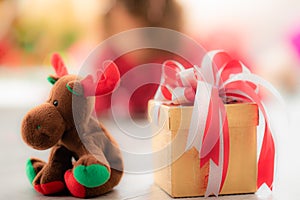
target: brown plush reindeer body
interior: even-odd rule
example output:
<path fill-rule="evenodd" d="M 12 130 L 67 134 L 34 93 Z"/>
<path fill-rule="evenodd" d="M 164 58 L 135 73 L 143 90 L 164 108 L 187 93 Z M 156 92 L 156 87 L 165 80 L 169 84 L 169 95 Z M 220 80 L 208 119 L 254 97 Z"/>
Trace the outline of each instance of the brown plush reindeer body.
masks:
<path fill-rule="evenodd" d="M 52 63 L 56 71 L 56 76 L 51 76 L 47 79 L 54 85 L 48 99 L 45 103 L 38 106 L 29 111 L 24 118 L 22 124 L 22 135 L 23 139 L 27 144 L 36 149 L 41 150 L 52 148 L 49 159 L 47 163 L 41 160 L 34 158 L 29 159 L 26 166 L 26 173 L 35 190 L 45 195 L 50 195 L 60 193 L 67 190 L 74 196 L 84 198 L 94 197 L 108 192 L 119 183 L 123 173 L 123 163 L 120 151 L 118 145 L 104 127 L 100 125 L 92 115 L 94 104 L 94 98 L 91 96 L 106 94 L 113 91 L 119 81 L 120 76 L 118 70 L 114 64 L 110 63 L 103 72 L 98 74 L 99 81 L 94 81 L 93 77 L 89 76 L 82 80 L 74 75 L 68 75 L 67 71 L 60 57 L 56 53 L 52 59 Z"/>

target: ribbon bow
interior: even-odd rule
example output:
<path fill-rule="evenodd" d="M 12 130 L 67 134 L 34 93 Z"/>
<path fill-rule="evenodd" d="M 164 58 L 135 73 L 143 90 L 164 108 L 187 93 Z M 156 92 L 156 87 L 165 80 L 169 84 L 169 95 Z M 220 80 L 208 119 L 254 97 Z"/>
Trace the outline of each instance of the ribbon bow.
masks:
<path fill-rule="evenodd" d="M 228 166 L 229 154 L 229 141 L 228 124 L 224 104 L 227 99 L 235 99 L 242 102 L 255 102 L 260 110 L 264 118 L 265 127 L 263 141 L 258 162 L 258 170 L 257 185 L 258 189 L 264 182 L 271 190 L 273 183 L 275 151 L 275 146 L 267 115 L 265 104 L 260 96 L 259 88 L 264 87 L 270 91 L 276 98 L 281 99 L 279 93 L 267 82 L 261 78 L 251 73 L 250 70 L 239 61 L 233 59 L 226 53 L 222 51 L 211 51 L 204 56 L 201 66 L 195 66 L 192 68 L 186 69 L 179 63 L 175 61 L 166 61 L 163 65 L 163 72 L 160 86 L 156 92 L 155 99 L 165 104 L 194 105 L 186 147 L 186 151 L 194 146 L 199 152 L 201 168 L 205 163 L 210 162 L 209 178 L 205 196 L 213 194 L 217 196 L 221 190 L 226 176 Z"/>

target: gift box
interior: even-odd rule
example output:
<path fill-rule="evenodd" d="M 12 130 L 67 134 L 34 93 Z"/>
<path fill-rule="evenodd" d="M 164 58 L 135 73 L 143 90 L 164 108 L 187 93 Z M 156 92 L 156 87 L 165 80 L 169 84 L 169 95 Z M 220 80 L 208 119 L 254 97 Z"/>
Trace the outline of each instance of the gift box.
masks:
<path fill-rule="evenodd" d="M 153 142 L 153 152 L 163 152 L 160 156 L 155 158 L 154 162 L 154 166 L 161 169 L 155 171 L 154 176 L 155 183 L 165 191 L 172 197 L 181 197 L 204 196 L 207 187 L 209 170 L 209 161 L 204 166 L 200 167 L 200 162 L 199 153 L 195 148 L 185 151 L 186 144 L 191 118 L 193 106 L 180 106 L 160 105 L 159 121 L 157 122 L 150 117 L 151 121 L 152 129 L 154 133 Z M 239 103 L 235 104 L 226 104 L 225 107 L 228 119 L 229 133 L 229 156 L 228 169 L 225 181 L 220 194 L 229 194 L 254 193 L 257 189 L 257 143 L 256 128 L 258 124 L 258 108 L 256 104 L 252 103 Z M 148 105 L 149 116 L 153 116 L 153 109 L 155 109 L 156 104 L 155 100 L 151 100 Z"/>
<path fill-rule="evenodd" d="M 201 64 L 186 69 L 179 63 L 175 61 L 166 61 L 162 66 L 162 78 L 154 99 L 149 102 L 148 109 L 152 125 L 153 139 L 153 153 L 156 184 L 173 197 L 210 196 L 208 195 L 253 193 L 264 184 L 272 190 L 273 185 L 275 158 L 275 145 L 267 111 L 269 109 L 261 93 L 261 87 L 272 93 L 276 100 L 281 98 L 278 92 L 267 82 L 254 74 L 239 61 L 231 58 L 225 51 L 212 51 L 205 55 Z M 263 128 L 260 133 L 256 133 L 259 122 L 258 112 L 261 114 L 261 124 Z M 256 143 L 259 134 L 261 143 Z"/>

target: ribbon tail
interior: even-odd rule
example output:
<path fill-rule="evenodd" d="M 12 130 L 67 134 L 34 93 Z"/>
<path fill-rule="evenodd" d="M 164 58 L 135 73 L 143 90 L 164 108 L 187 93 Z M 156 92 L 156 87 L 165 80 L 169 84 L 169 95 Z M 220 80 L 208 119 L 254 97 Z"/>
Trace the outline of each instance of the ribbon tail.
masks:
<path fill-rule="evenodd" d="M 214 194 L 212 195 L 218 196 L 221 184 L 222 170 L 222 168 L 214 163 L 211 159 L 210 162 L 209 176 L 207 188 L 205 193 L 205 197 L 209 197 L 207 196 Z"/>
<path fill-rule="evenodd" d="M 223 144 L 224 144 L 223 137 L 220 137 L 223 135 L 222 126 L 223 121 L 222 119 L 221 112 L 219 116 L 220 120 L 219 122 L 220 124 L 220 130 L 219 155 L 219 164 L 217 164 L 211 160 L 210 161 L 210 167 L 209 172 L 208 183 L 207 188 L 205 193 L 205 197 L 207 197 L 212 194 L 216 196 L 219 194 L 222 183 L 223 165 L 223 161 L 224 157 L 223 155 L 224 151 Z"/>
<path fill-rule="evenodd" d="M 275 145 L 272 133 L 269 126 L 268 117 L 265 106 L 263 101 L 258 94 L 256 94 L 250 86 L 243 81 L 247 80 L 257 85 L 261 85 L 268 89 L 269 89 L 268 85 L 260 79 L 256 80 L 257 76 L 249 75 L 242 75 L 243 80 L 236 80 L 236 76 L 234 81 L 228 84 L 226 87 L 230 91 L 234 91 L 238 87 L 237 93 L 241 94 L 246 98 L 257 104 L 262 113 L 265 120 L 265 129 L 264 133 L 262 146 L 259 157 L 258 166 L 258 170 L 257 185 L 258 189 L 263 183 L 266 183 L 271 190 L 272 188 L 274 176 L 275 156 Z M 272 92 L 271 87 L 270 90 L 271 93 L 276 96 L 276 93 Z"/>
<path fill-rule="evenodd" d="M 210 98 L 212 90 L 212 87 L 207 84 L 208 83 L 200 82 L 200 80 L 197 84 L 197 88 L 192 115 L 190 126 L 189 130 L 185 149 L 186 151 L 194 147 L 200 152 L 201 147 L 207 119 L 208 114 L 208 110 L 210 102 Z M 201 113 L 201 115 L 198 114 Z"/>
<path fill-rule="evenodd" d="M 222 178 L 221 182 L 220 191 L 221 191 L 225 181 L 228 169 L 229 157 L 230 146 L 229 137 L 229 133 L 228 120 L 224 105 L 223 103 L 222 105 L 224 109 L 221 109 L 222 115 L 223 120 L 224 118 L 223 127 L 223 144 L 221 144 L 224 148 L 223 167 Z"/>
<path fill-rule="evenodd" d="M 220 126 L 220 121 L 223 122 L 223 118 L 219 116 L 222 116 L 220 112 L 222 102 L 219 96 L 218 89 L 214 87 L 212 90 L 209 107 L 209 111 L 208 113 L 206 126 L 202 143 L 201 156 L 201 160 L 203 161 L 201 165 L 206 164 L 204 163 L 208 161 L 211 159 L 217 164 L 219 164 L 219 148 L 220 130 L 221 132 L 222 122 Z"/>
<path fill-rule="evenodd" d="M 275 146 L 274 141 L 271 135 L 271 132 L 267 123 L 266 124 L 266 128 L 261 151 L 258 163 L 258 172 L 257 187 L 260 188 L 262 184 L 264 184 L 265 183 L 272 191 L 273 185 L 274 163 L 275 155 Z"/>

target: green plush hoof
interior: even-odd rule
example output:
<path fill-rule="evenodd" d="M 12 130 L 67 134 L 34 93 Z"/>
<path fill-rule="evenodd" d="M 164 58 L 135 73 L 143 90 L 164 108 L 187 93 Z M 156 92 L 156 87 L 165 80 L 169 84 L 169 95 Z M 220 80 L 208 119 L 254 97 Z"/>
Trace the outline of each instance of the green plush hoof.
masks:
<path fill-rule="evenodd" d="M 106 167 L 102 165 L 98 164 L 93 164 L 88 166 L 80 165 L 74 168 L 73 174 L 74 172 L 74 177 L 78 182 L 79 183 L 86 187 L 91 188 L 97 187 L 102 185 L 108 181 L 110 177 L 110 173 Z"/>
<path fill-rule="evenodd" d="M 36 173 L 32 164 L 31 159 L 28 159 L 26 163 L 26 174 L 31 184 L 32 184 L 33 181 L 36 175 Z"/>

